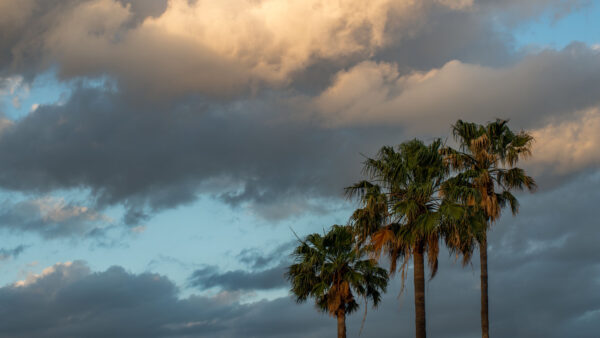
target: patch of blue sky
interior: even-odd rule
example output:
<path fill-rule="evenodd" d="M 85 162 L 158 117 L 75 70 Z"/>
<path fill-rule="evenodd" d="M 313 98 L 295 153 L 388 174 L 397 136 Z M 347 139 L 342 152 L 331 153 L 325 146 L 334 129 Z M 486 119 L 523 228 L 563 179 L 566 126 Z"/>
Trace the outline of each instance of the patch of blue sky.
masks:
<path fill-rule="evenodd" d="M 237 257 L 241 250 L 248 248 L 257 248 L 266 255 L 283 243 L 295 239 L 292 228 L 300 237 L 312 232 L 321 232 L 330 225 L 336 223 L 346 223 L 349 215 L 347 209 L 326 215 L 306 215 L 274 224 L 256 217 L 243 208 L 235 209 L 211 198 L 205 197 L 192 205 L 163 212 L 149 221 L 144 232 L 140 233 L 137 239 L 129 243 L 129 248 L 122 253 L 130 252 L 143 253 L 148 270 L 166 274 L 184 285 L 187 279 L 194 270 L 204 265 L 215 265 L 223 271 L 249 268 L 241 263 Z M 110 252 L 109 255 L 119 256 L 117 252 Z"/>
<path fill-rule="evenodd" d="M 577 41 L 585 43 L 591 46 L 596 46 L 600 45 L 600 1 L 592 1 L 587 5 L 579 8 L 566 15 L 556 18 L 552 12 L 545 13 L 538 18 L 522 25 L 516 28 L 513 32 L 517 49 L 530 48 L 542 48 L 561 49 L 573 42 Z"/>
<path fill-rule="evenodd" d="M 51 69 L 38 76 L 30 84 L 19 77 L 15 77 L 11 78 L 12 87 L 0 91 L 0 111 L 8 118 L 12 120 L 16 120 L 25 116 L 36 109 L 39 105 L 59 104 L 66 101 L 70 96 L 73 86 L 77 84 L 89 87 L 97 87 L 114 88 L 114 82 L 107 76 L 102 76 L 91 78 L 80 78 L 64 81 L 58 79 L 56 69 Z"/>

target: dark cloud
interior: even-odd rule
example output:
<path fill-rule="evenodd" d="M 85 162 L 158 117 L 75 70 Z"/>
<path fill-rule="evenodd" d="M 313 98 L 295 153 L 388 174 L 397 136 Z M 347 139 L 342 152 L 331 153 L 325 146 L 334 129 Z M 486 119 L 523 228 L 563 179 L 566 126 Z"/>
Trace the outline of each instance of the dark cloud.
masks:
<path fill-rule="evenodd" d="M 294 246 L 297 245 L 297 241 L 290 241 L 279 245 L 267 252 L 257 248 L 248 248 L 244 249 L 237 255 L 237 259 L 249 267 L 249 270 L 234 270 L 222 272 L 217 266 L 205 266 L 194 271 L 189 280 L 190 285 L 200 289 L 217 288 L 227 291 L 241 291 L 264 290 L 281 288 L 287 285 L 284 275 L 291 261 L 290 256 Z"/>
<path fill-rule="evenodd" d="M 229 106 L 209 105 L 195 99 L 168 107 L 134 106 L 115 92 L 96 89 L 78 89 L 64 105 L 42 106 L 15 124 L 4 129 L 0 138 L 0 185 L 6 189 L 34 192 L 49 192 L 57 189 L 88 187 L 97 207 L 121 203 L 130 211 L 125 220 L 133 224 L 150 213 L 192 201 L 201 193 L 229 196 L 225 200 L 235 205 L 250 201 L 259 206 L 278 200 L 279 208 L 266 210 L 276 217 L 302 211 L 305 196 L 341 196 L 343 187 L 358 170 L 361 158 L 358 152 L 386 136 L 378 131 L 366 131 L 365 137 L 360 137 L 360 127 L 355 134 L 345 130 L 333 131 L 316 126 L 309 121 L 293 123 L 262 101 L 237 102 L 232 106 L 244 105 L 243 111 Z M 357 169 L 340 172 L 332 179 L 330 174 L 341 167 Z"/>
<path fill-rule="evenodd" d="M 286 282 L 284 274 L 288 265 L 284 263 L 268 269 L 257 271 L 251 271 L 237 270 L 221 272 L 217 266 L 209 266 L 196 270 L 190 278 L 190 284 L 195 287 L 205 289 L 217 287 L 223 290 L 230 291 L 235 291 L 264 290 L 280 288 L 286 286 Z"/>
<path fill-rule="evenodd" d="M 193 296 L 183 299 L 178 298 L 177 287 L 165 277 L 155 274 L 130 274 L 120 267 L 113 267 L 103 272 L 92 273 L 82 261 L 69 264 L 57 264 L 40 276 L 33 277 L 19 286 L 13 285 L 0 288 L 0 312 L 5 320 L 0 323 L 0 334 L 4 337 L 135 337 L 284 337 L 303 337 L 302 327 L 306 324 L 297 320 L 300 313 L 306 320 L 318 319 L 311 326 L 307 336 L 318 337 L 314 332 L 322 332 L 323 324 L 318 315 L 305 307 L 298 308 L 287 298 L 270 302 L 264 301 L 247 306 L 220 296 L 214 297 Z M 332 326 L 326 332 L 332 332 Z"/>
<path fill-rule="evenodd" d="M 117 0 L 126 6 L 130 6 L 130 10 L 133 17 L 132 21 L 136 24 L 138 24 L 145 19 L 151 17 L 155 18 L 161 15 L 167 8 L 168 0 Z"/>
<path fill-rule="evenodd" d="M 497 67 L 511 63 L 519 59 L 514 47 L 514 39 L 512 35 L 496 26 L 490 24 L 490 17 L 478 11 L 451 11 L 438 7 L 429 12 L 426 20 L 427 24 L 423 29 L 416 32 L 376 54 L 374 59 L 378 61 L 393 62 L 399 64 L 399 70 L 403 73 L 409 73 L 415 70 L 425 71 L 442 66 L 450 60 L 459 60 L 463 62 Z"/>
<path fill-rule="evenodd" d="M 279 245 L 267 253 L 260 249 L 256 248 L 247 248 L 242 250 L 237 256 L 238 260 L 253 269 L 261 269 L 274 264 L 277 264 L 283 261 L 288 261 L 295 245 L 299 245 L 297 241 L 291 241 Z"/>

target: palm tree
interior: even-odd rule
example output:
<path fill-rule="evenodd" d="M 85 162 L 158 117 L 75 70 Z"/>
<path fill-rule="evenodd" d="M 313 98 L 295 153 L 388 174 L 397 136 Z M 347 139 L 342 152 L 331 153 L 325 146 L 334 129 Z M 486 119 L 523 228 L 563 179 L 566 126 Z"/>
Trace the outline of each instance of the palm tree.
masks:
<path fill-rule="evenodd" d="M 412 256 L 414 264 L 415 312 L 416 338 L 426 338 L 425 294 L 424 283 L 424 257 L 426 253 L 433 279 L 437 269 L 440 236 L 444 235 L 447 224 L 451 224 L 463 218 L 466 212 L 461 206 L 446 199 L 443 195 L 449 170 L 444 164 L 440 151 L 442 144 L 439 139 L 427 145 L 417 139 L 399 144 L 397 150 L 388 146 L 381 148 L 376 158 L 368 158 L 364 164 L 364 171 L 370 180 L 362 181 L 346 189 L 348 196 L 359 196 L 362 206 L 353 213 L 351 220 L 360 243 L 368 241 L 374 256 L 379 257 L 385 252 L 391 261 L 390 274 L 396 273 L 397 262 L 401 260 L 402 283 L 404 284 L 407 263 Z"/>
<path fill-rule="evenodd" d="M 291 292 L 295 295 L 297 302 L 303 302 L 310 298 L 314 298 L 317 308 L 324 312 L 337 317 L 338 338 L 346 338 L 346 328 L 345 321 L 346 315 L 356 311 L 359 306 L 355 298 L 355 294 L 365 299 L 365 306 L 369 298 L 373 302 L 373 306 L 377 306 L 381 298 L 381 292 L 385 292 L 387 286 L 388 276 L 386 270 L 379 267 L 374 259 L 365 259 L 366 249 L 356 245 L 354 234 L 349 226 L 334 225 L 329 232 L 322 236 L 316 233 L 307 236 L 293 252 L 295 263 L 289 267 L 286 276 L 292 285 Z"/>
<path fill-rule="evenodd" d="M 459 120 L 452 127 L 453 135 L 460 145 L 458 150 L 447 147 L 440 149 L 449 167 L 459 172 L 455 179 L 456 186 L 470 187 L 475 193 L 464 199 L 468 204 L 477 207 L 482 214 L 486 224 L 482 231 L 476 232 L 463 232 L 463 243 L 459 251 L 468 252 L 472 247 L 473 239 L 477 242 L 479 247 L 481 268 L 481 315 L 482 337 L 489 338 L 488 299 L 487 242 L 487 231 L 492 224 L 500 218 L 502 208 L 509 206 L 514 216 L 518 211 L 519 203 L 511 191 L 527 189 L 532 192 L 536 187 L 534 179 L 526 174 L 524 170 L 515 166 L 519 160 L 530 156 L 533 137 L 524 131 L 513 133 L 507 126 L 508 121 L 499 119 L 484 126 Z"/>

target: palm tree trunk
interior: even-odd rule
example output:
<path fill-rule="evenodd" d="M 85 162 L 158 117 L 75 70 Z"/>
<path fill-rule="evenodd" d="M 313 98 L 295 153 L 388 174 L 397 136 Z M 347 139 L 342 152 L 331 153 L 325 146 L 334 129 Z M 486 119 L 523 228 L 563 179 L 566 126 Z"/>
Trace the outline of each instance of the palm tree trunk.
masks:
<path fill-rule="evenodd" d="M 488 280 L 487 257 L 487 235 L 484 231 L 483 237 L 479 244 L 480 253 L 481 275 L 481 318 L 482 338 L 489 338 L 489 330 L 488 307 Z"/>
<path fill-rule="evenodd" d="M 413 251 L 414 269 L 415 314 L 416 338 L 426 338 L 426 327 L 425 304 L 424 262 L 423 243 L 416 245 Z"/>
<path fill-rule="evenodd" d="M 346 333 L 345 314 L 345 310 L 340 308 L 337 312 L 337 324 L 338 338 L 346 338 Z"/>

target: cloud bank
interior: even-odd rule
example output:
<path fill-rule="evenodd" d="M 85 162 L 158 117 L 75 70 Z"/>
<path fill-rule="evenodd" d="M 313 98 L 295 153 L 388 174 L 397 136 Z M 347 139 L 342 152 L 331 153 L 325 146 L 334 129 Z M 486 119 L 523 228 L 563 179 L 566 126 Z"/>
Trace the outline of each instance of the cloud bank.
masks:
<path fill-rule="evenodd" d="M 512 127 L 536 130 L 540 138 L 549 138 L 542 130 L 558 125 L 582 111 L 599 109 L 600 55 L 595 48 L 576 42 L 563 49 L 528 53 L 514 50 L 512 36 L 500 27 L 512 27 L 547 12 L 559 17 L 586 4 L 581 1 L 558 1 L 506 2 L 456 0 L 348 2 L 316 1 L 125 1 L 99 0 L 58 2 L 29 0 L 18 6 L 2 1 L 0 75 L 4 79 L 18 79 L 25 84 L 51 68 L 73 89 L 70 97 L 55 104 L 39 105 L 36 110 L 17 120 L 3 119 L 0 135 L 0 188 L 41 195 L 64 189 L 82 189 L 89 192 L 89 207 L 96 210 L 118 205 L 128 210 L 122 221 L 136 226 L 157 212 L 195 201 L 199 195 L 208 195 L 235 206 L 244 206 L 268 220 L 278 220 L 306 212 L 325 213 L 324 201 L 339 201 L 344 187 L 359 178 L 361 154 L 372 155 L 381 145 L 398 143 L 415 135 L 426 139 L 448 135 L 449 125 L 459 118 L 483 122 L 499 117 L 510 118 Z M 587 161 L 546 171 L 548 182 L 555 182 L 587 168 L 597 168 L 597 162 Z M 539 164 L 556 155 L 548 145 L 541 150 Z M 572 136 L 581 143 L 586 136 Z"/>

